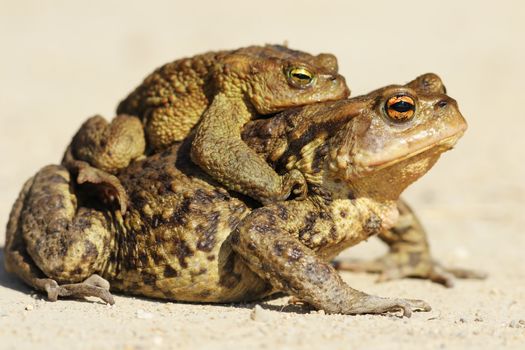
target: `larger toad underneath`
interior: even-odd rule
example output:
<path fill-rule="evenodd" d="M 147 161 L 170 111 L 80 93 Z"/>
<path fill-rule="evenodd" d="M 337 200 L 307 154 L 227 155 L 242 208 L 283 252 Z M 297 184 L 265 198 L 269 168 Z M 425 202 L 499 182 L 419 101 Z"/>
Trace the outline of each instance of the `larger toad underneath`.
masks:
<path fill-rule="evenodd" d="M 109 289 L 126 293 L 183 301 L 226 302 L 256 300 L 281 290 L 327 312 L 348 314 L 379 313 L 401 310 L 408 316 L 415 310 L 430 310 L 428 304 L 420 300 L 380 298 L 358 291 L 345 284 L 330 262 L 339 252 L 375 234 L 394 232 L 399 219 L 398 200 L 401 192 L 432 167 L 442 153 L 453 146 L 467 128 L 454 100 L 444 94 L 442 85 L 431 87 L 421 78 L 404 86 L 389 86 L 358 98 L 314 105 L 286 112 L 270 120 L 254 122 L 245 126 L 245 141 L 282 172 L 297 168 L 308 180 L 309 190 L 307 200 L 294 200 L 258 207 L 229 193 L 189 161 L 190 139 L 163 152 L 133 164 L 120 174 L 119 179 L 130 196 L 129 208 L 125 214 L 103 210 L 82 193 L 82 188 L 75 188 L 66 169 L 60 166 L 46 166 L 26 183 L 12 211 L 7 230 L 6 267 L 36 289 L 45 291 L 52 300 L 60 296 L 97 296 L 113 303 Z"/>

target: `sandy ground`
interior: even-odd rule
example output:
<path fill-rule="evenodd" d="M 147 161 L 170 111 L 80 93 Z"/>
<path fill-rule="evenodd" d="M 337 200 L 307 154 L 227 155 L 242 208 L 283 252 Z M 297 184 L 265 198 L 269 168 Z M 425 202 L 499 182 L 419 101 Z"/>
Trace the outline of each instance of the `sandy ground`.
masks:
<path fill-rule="evenodd" d="M 423 6 L 421 1 L 391 2 L 365 1 L 350 6 L 349 1 L 253 2 L 149 2 L 146 8 L 138 2 L 92 1 L 83 5 L 67 1 L 1 1 L 0 6 L 0 150 L 0 227 L 5 227 L 8 212 L 24 180 L 45 164 L 56 163 L 71 136 L 85 118 L 98 112 L 112 118 L 117 102 L 155 67 L 169 60 L 207 50 L 289 40 L 290 46 L 312 52 L 331 51 L 339 57 L 340 67 L 356 95 L 389 83 L 407 81 L 428 70 L 440 74 L 469 122 L 470 129 L 455 151 L 445 155 L 432 172 L 406 192 L 406 197 L 417 210 L 428 230 L 435 257 L 446 264 L 485 270 L 491 275 L 486 281 L 459 281 L 452 290 L 422 280 L 406 280 L 377 284 L 373 275 L 344 273 L 343 278 L 355 288 L 383 296 L 396 296 L 426 299 L 433 307 L 432 312 L 414 314 L 410 320 L 391 316 L 356 316 L 326 315 L 287 305 L 287 297 L 261 303 L 254 321 L 251 316 L 255 305 L 198 305 L 171 303 L 120 296 L 112 307 L 93 301 L 61 301 L 50 304 L 0 269 L 0 349 L 46 348 L 61 349 L 239 348 L 364 349 L 480 349 L 525 348 L 525 265 L 522 260 L 525 247 L 525 136 L 525 88 L 524 5 L 517 1 L 441 1 Z M 343 254 L 363 258 L 379 255 L 385 250 L 375 239 Z"/>

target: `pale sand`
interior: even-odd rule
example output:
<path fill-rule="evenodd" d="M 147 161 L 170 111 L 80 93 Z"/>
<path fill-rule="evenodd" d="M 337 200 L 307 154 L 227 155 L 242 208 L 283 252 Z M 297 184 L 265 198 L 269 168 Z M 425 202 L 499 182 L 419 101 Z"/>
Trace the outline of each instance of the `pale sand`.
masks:
<path fill-rule="evenodd" d="M 213 348 L 390 349 L 483 348 L 525 348 L 525 265 L 523 261 L 525 216 L 525 88 L 524 5 L 517 1 L 449 1 L 421 4 L 420 0 L 407 3 L 362 1 L 357 6 L 327 1 L 311 2 L 261 1 L 255 6 L 246 1 L 235 3 L 224 1 L 199 4 L 195 1 L 178 5 L 171 0 L 144 8 L 133 2 L 92 1 L 83 6 L 64 1 L 35 2 L 26 6 L 14 1 L 0 3 L 0 100 L 1 108 L 0 227 L 5 227 L 9 210 L 23 182 L 45 164 L 58 162 L 67 142 L 85 118 L 98 112 L 111 119 L 117 102 L 156 66 L 179 57 L 208 50 L 288 40 L 292 47 L 312 52 L 329 51 L 339 56 L 340 68 L 356 95 L 389 83 L 407 81 L 428 70 L 440 74 L 471 126 L 455 151 L 445 155 L 429 175 L 412 187 L 406 195 L 428 229 L 435 256 L 443 263 L 486 270 L 491 276 L 487 281 L 459 281 L 452 290 L 422 280 L 404 280 L 376 285 L 374 276 L 344 273 L 345 280 L 355 288 L 383 296 L 421 298 L 432 304 L 433 312 L 414 314 L 410 320 L 389 316 L 353 316 L 310 314 L 299 308 L 286 306 L 287 298 L 264 303 L 255 321 L 250 318 L 254 305 L 188 305 L 118 296 L 113 308 L 96 302 L 61 301 L 51 304 L 38 296 L 32 297 L 29 290 L 0 267 L 0 348 L 100 349 L 167 348 L 182 349 Z M 384 249 L 376 240 L 345 253 L 354 257 L 373 257 Z"/>

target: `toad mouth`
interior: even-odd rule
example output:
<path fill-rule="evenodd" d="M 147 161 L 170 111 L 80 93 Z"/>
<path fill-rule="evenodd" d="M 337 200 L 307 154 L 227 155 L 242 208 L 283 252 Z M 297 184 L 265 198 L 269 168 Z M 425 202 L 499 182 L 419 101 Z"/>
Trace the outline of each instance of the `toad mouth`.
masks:
<path fill-rule="evenodd" d="M 383 169 L 391 166 L 426 152 L 432 149 L 436 149 L 436 153 L 442 153 L 449 150 L 453 148 L 457 141 L 463 134 L 465 130 L 461 129 L 453 134 L 440 140 L 439 141 L 420 148 L 406 154 L 402 156 L 389 159 L 378 160 L 372 163 L 364 165 L 364 167 L 375 171 Z"/>

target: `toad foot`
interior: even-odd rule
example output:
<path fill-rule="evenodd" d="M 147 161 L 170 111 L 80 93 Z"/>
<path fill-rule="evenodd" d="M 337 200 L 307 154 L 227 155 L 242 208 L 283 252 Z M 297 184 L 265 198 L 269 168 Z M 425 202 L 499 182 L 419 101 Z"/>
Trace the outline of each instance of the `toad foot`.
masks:
<path fill-rule="evenodd" d="M 54 279 L 48 279 L 45 281 L 44 288 L 48 295 L 48 299 L 51 301 L 57 301 L 58 297 L 74 297 L 78 298 L 85 297 L 97 297 L 99 298 L 108 304 L 112 305 L 115 303 L 114 299 L 109 290 L 109 282 L 98 275 L 94 274 L 81 283 L 59 285 Z"/>

